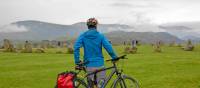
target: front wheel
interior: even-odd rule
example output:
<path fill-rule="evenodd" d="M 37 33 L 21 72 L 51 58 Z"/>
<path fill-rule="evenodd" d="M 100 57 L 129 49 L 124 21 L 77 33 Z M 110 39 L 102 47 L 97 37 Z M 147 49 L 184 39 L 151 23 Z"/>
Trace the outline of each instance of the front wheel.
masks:
<path fill-rule="evenodd" d="M 130 77 L 126 76 L 122 76 L 122 77 L 115 81 L 114 86 L 113 88 L 140 88 L 139 85 L 138 81 Z"/>

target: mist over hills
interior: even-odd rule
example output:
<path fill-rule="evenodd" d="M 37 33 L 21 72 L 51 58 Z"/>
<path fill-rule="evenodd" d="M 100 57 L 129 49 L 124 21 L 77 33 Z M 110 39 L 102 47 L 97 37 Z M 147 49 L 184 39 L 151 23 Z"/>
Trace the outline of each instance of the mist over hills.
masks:
<path fill-rule="evenodd" d="M 132 32 L 116 31 L 112 31 L 114 32 L 110 32 L 105 34 L 113 43 L 118 44 L 123 42 L 121 41 L 127 41 L 138 40 L 142 42 L 143 43 L 155 43 L 156 41 L 160 41 L 160 40 L 166 43 L 171 43 L 169 42 L 175 41 L 179 43 L 183 41 L 182 40 L 178 38 L 177 37 L 165 32 Z"/>
<path fill-rule="evenodd" d="M 18 22 L 12 23 L 8 25 L 6 25 L 2 27 L 0 27 L 0 38 L 1 40 L 5 38 L 11 39 L 24 40 L 36 40 L 51 39 L 55 39 L 62 36 L 75 37 L 81 33 L 87 30 L 87 28 L 84 22 L 82 22 L 70 25 L 63 25 L 50 23 L 37 21 L 20 21 Z M 127 25 L 111 24 L 100 24 L 98 27 L 99 31 L 103 33 L 109 32 L 113 30 L 114 29 L 127 29 L 132 28 Z M 18 30 L 22 29 L 22 31 L 20 31 Z M 15 31 L 16 29 L 17 31 Z"/>
<path fill-rule="evenodd" d="M 2 27 L 0 27 L 0 40 L 2 40 L 6 38 L 8 39 L 17 40 L 39 40 L 37 41 L 49 39 L 50 40 L 58 39 L 67 40 L 72 38 L 76 38 L 80 33 L 82 33 L 87 30 L 87 28 L 86 23 L 82 22 L 77 23 L 70 25 L 65 25 L 50 23 L 38 21 L 30 20 L 26 21 L 20 21 L 9 24 Z M 137 27 L 133 25 L 132 26 L 119 24 L 99 24 L 98 27 L 98 31 L 105 34 L 110 40 L 115 42 L 118 43 L 122 41 L 128 41 L 134 39 L 140 40 L 145 43 L 150 42 L 161 40 L 167 42 L 175 41 L 179 42 L 183 40 L 180 39 L 180 35 L 184 37 L 185 34 L 188 34 L 183 31 L 182 31 L 183 33 L 179 35 L 178 35 L 176 31 L 179 30 L 193 30 L 196 31 L 197 28 L 200 28 L 200 26 L 197 25 L 199 24 L 194 25 L 185 23 L 184 25 L 180 24 L 177 27 L 177 24 L 168 24 L 157 26 L 153 26 L 149 25 L 145 27 L 146 26 Z M 146 28 L 144 29 L 153 29 L 155 28 L 164 30 L 167 32 L 134 32 L 132 31 Z M 198 39 L 198 34 L 196 37 L 196 34 L 194 39 Z M 195 28 L 195 30 L 194 30 L 193 25 Z M 193 38 L 194 38 L 194 37 L 190 37 Z"/>
<path fill-rule="evenodd" d="M 175 35 L 184 40 L 189 39 L 196 40 L 200 40 L 200 22 L 182 22 L 178 23 L 170 23 L 159 25 L 159 28 L 166 30 L 166 32 L 171 33 L 169 34 Z"/>

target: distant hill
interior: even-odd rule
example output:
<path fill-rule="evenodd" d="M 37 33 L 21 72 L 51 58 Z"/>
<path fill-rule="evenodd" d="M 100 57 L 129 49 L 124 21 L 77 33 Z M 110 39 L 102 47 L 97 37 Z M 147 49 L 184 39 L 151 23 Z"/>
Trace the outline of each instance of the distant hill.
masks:
<path fill-rule="evenodd" d="M 192 36 L 185 36 L 181 39 L 188 41 L 186 40 L 190 40 L 194 43 L 200 43 L 200 37 Z"/>
<path fill-rule="evenodd" d="M 112 41 L 114 42 L 112 43 L 123 43 L 123 41 L 139 40 L 140 41 L 144 43 L 155 43 L 155 41 L 162 41 L 166 43 L 169 43 L 173 41 L 180 42 L 182 42 L 182 40 L 178 38 L 177 37 L 165 32 L 132 32 L 116 31 L 112 31 L 114 32 L 106 33 L 106 36 Z"/>
<path fill-rule="evenodd" d="M 0 31 L 0 40 L 5 39 L 3 38 L 22 40 L 37 40 L 50 39 L 55 39 L 62 36 L 66 36 L 75 37 L 79 34 L 87 30 L 86 23 L 82 22 L 70 25 L 63 25 L 50 23 L 37 21 L 21 21 L 13 23 L 12 23 L 9 25 L 5 25 L 7 26 L 0 27 L 0 30 L 5 30 L 2 32 Z M 124 30 L 132 28 L 127 25 L 113 24 L 100 24 L 98 27 L 99 31 L 104 33 L 112 31 L 113 29 L 118 30 L 124 29 L 122 30 Z M 16 31 L 13 32 L 13 30 L 25 30 L 26 28 L 26 31 L 22 31 L 18 32 Z"/>
<path fill-rule="evenodd" d="M 83 22 L 77 23 L 70 25 L 63 25 L 51 23 L 44 22 L 38 21 L 34 21 L 30 20 L 32 21 L 22 21 L 11 23 L 11 24 L 0 27 L 0 40 L 2 40 L 6 38 L 14 40 L 47 40 L 45 39 L 52 40 L 56 39 L 63 40 L 72 39 L 76 38 L 79 34 L 87 30 L 86 23 Z M 115 24 L 99 24 L 98 26 L 98 30 L 106 35 L 108 38 L 116 43 L 122 43 L 122 41 L 129 41 L 133 39 L 141 40 L 141 41 L 146 43 L 148 42 L 152 42 L 160 40 L 167 42 L 176 41 L 180 42 L 181 40 L 174 36 L 168 33 L 164 32 L 126 32 L 124 31 L 129 31 L 130 29 L 134 29 L 134 27 L 131 27 L 127 25 Z"/>

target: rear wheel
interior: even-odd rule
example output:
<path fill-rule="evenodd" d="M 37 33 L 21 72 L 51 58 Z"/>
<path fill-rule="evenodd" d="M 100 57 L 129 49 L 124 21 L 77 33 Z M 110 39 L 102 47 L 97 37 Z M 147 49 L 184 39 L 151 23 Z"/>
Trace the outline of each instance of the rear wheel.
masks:
<path fill-rule="evenodd" d="M 114 88 L 139 88 L 139 84 L 138 81 L 130 77 L 124 76 L 123 77 L 118 79 L 114 84 Z"/>
<path fill-rule="evenodd" d="M 87 84 L 82 80 L 78 78 L 77 77 L 74 81 L 75 88 L 87 88 Z"/>

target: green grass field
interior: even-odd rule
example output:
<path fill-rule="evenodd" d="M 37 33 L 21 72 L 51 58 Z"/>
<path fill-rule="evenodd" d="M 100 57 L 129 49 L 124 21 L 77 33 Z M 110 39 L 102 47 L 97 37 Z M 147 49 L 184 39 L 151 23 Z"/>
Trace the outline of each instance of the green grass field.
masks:
<path fill-rule="evenodd" d="M 141 88 L 200 88 L 200 46 L 196 46 L 194 51 L 190 52 L 191 51 L 183 51 L 177 47 L 162 47 L 163 51 L 162 53 L 154 53 L 151 46 L 139 46 L 138 54 L 129 54 L 128 57 L 130 59 L 119 62 L 124 69 L 124 73 L 130 76 L 134 77 L 140 82 Z M 56 82 L 57 74 L 66 70 L 73 70 L 74 66 L 73 59 L 73 54 L 55 54 L 53 49 L 52 49 L 47 51 L 50 53 L 39 54 L 35 53 L 30 54 L 24 53 L 4 53 L 0 52 L 0 88 L 53 88 Z M 115 51 L 117 51 L 118 55 L 122 55 L 123 47 L 115 46 Z M 105 58 L 109 58 L 109 57 L 104 51 Z M 109 62 L 106 62 L 106 66 L 110 66 Z"/>

